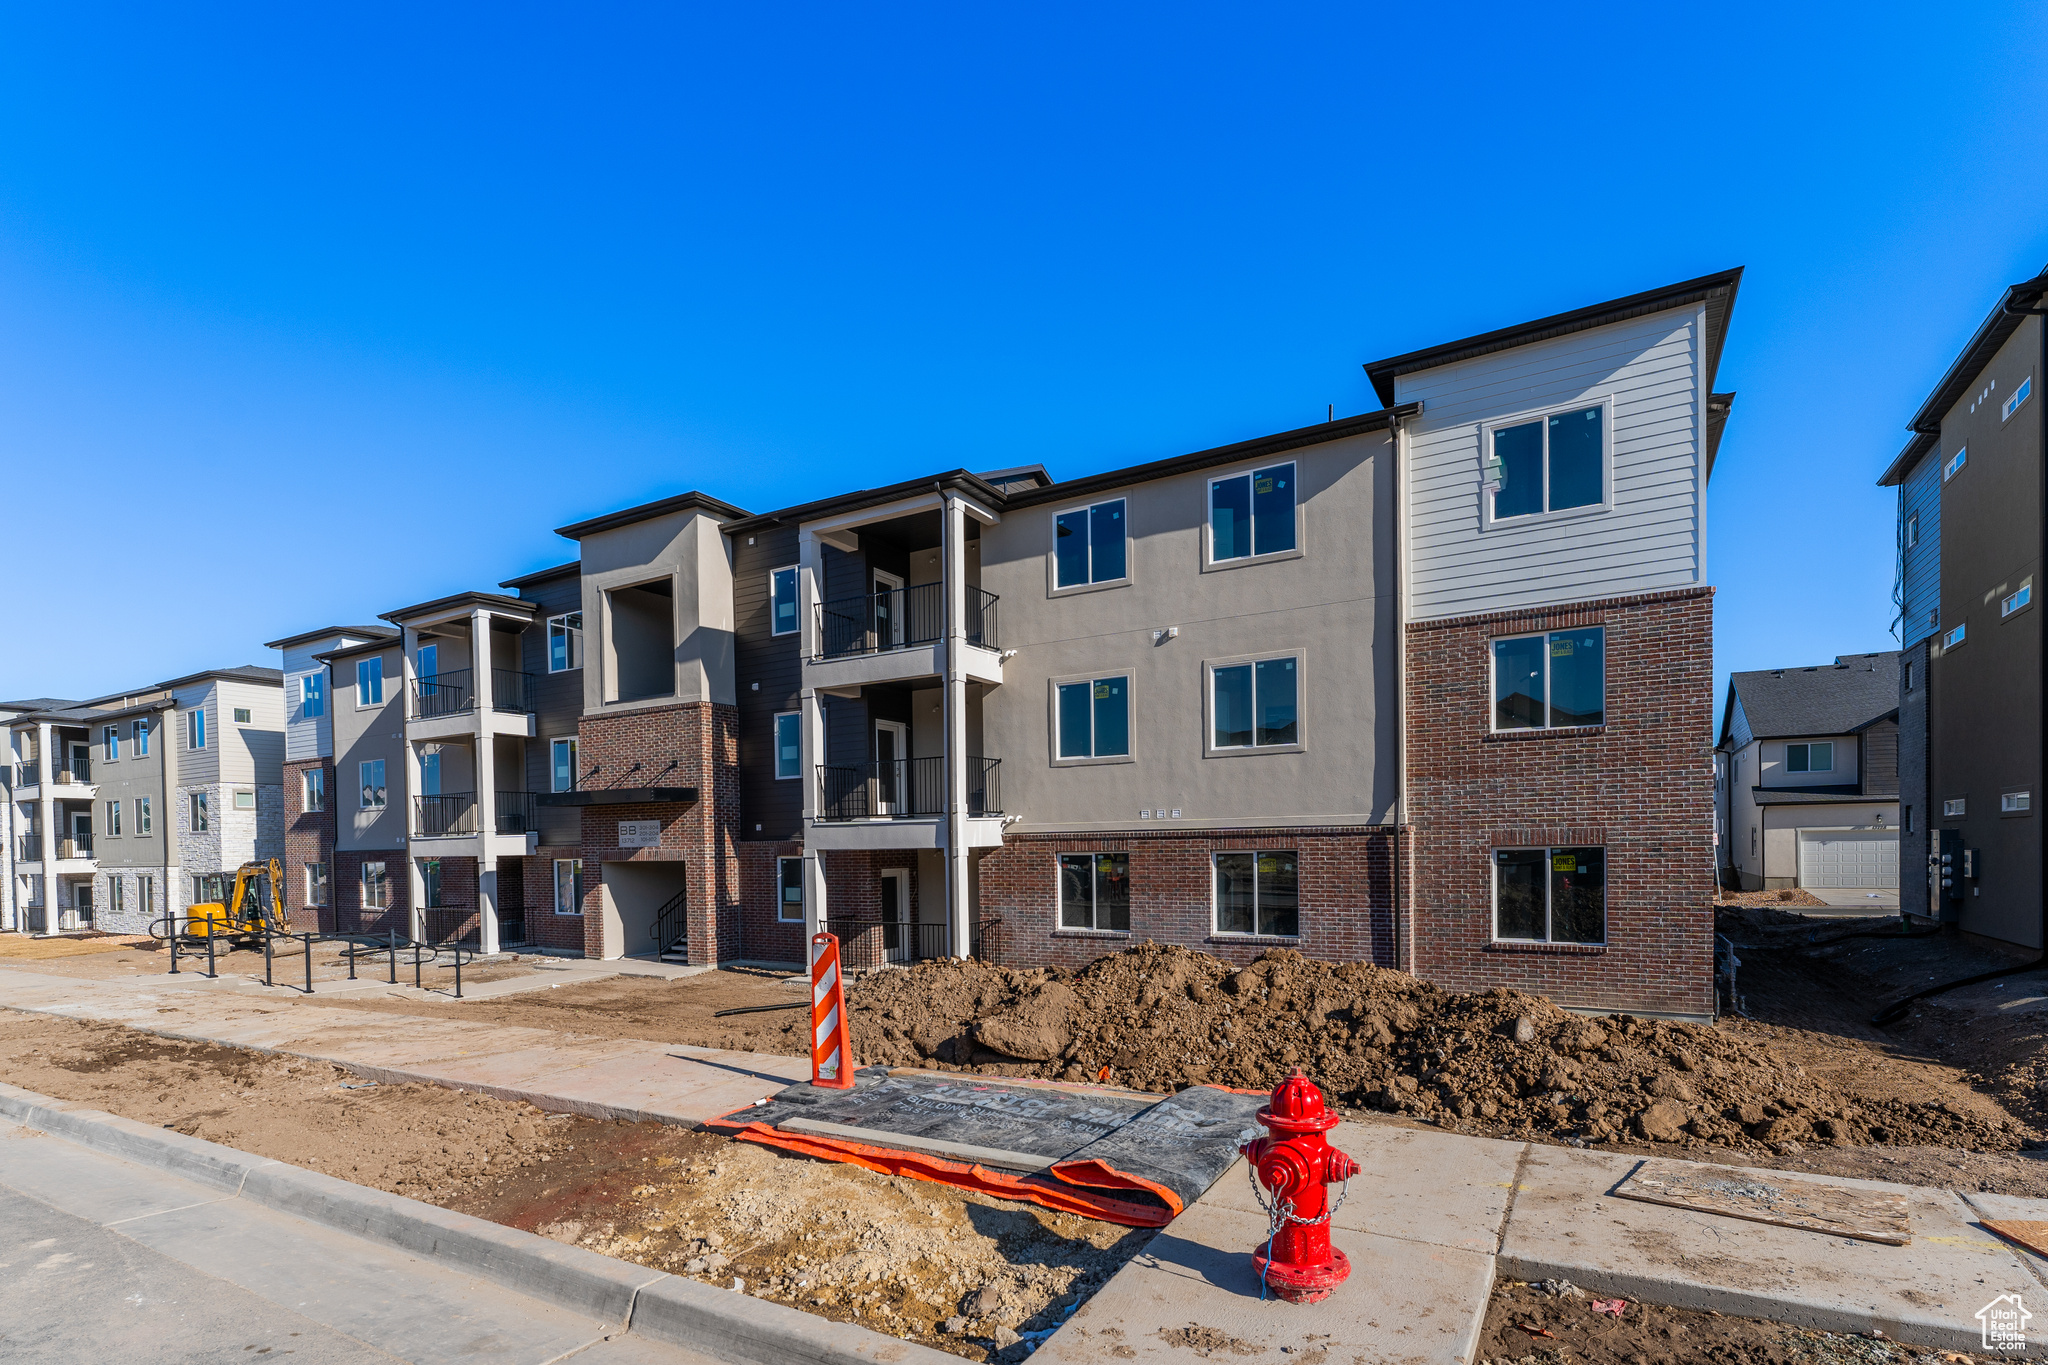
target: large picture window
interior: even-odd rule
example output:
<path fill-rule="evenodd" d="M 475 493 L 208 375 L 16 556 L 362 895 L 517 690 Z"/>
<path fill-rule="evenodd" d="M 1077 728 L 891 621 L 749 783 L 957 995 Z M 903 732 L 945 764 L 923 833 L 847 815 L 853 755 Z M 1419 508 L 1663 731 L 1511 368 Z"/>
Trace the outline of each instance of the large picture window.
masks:
<path fill-rule="evenodd" d="M 798 629 L 798 569 L 793 566 L 773 570 L 770 575 L 771 621 L 772 635 L 794 634 Z"/>
<path fill-rule="evenodd" d="M 1604 628 L 1593 628 L 1497 639 L 1492 642 L 1494 716 L 1493 727 L 1496 731 L 1600 725 L 1604 723 Z"/>
<path fill-rule="evenodd" d="M 1054 575 L 1056 589 L 1120 581 L 1128 576 L 1126 500 L 1118 499 L 1057 514 L 1055 518 Z"/>
<path fill-rule="evenodd" d="M 1063 854 L 1058 857 L 1060 910 L 1060 928 L 1125 932 L 1129 931 L 1130 891 L 1128 854 L 1124 853 Z"/>
<path fill-rule="evenodd" d="M 1604 849 L 1597 847 L 1551 847 L 1494 850 L 1495 938 L 1502 940 L 1588 944 L 1605 943 Z"/>
<path fill-rule="evenodd" d="M 580 669 L 583 664 L 583 628 L 582 615 L 579 611 L 551 617 L 547 621 L 548 643 L 548 668 L 551 673 Z"/>
<path fill-rule="evenodd" d="M 1129 756 L 1129 676 L 1121 675 L 1057 684 L 1057 756 L 1060 760 Z"/>
<path fill-rule="evenodd" d="M 1605 501 L 1605 407 L 1595 405 L 1491 430 L 1485 472 L 1493 521 L 1602 505 Z"/>
<path fill-rule="evenodd" d="M 795 779 L 801 777 L 801 715 L 797 712 L 777 713 L 774 719 L 774 745 L 775 775 L 778 780 Z"/>
<path fill-rule="evenodd" d="M 1289 551 L 1296 549 L 1296 467 L 1292 462 L 1210 481 L 1210 562 L 1221 562 Z"/>
<path fill-rule="evenodd" d="M 1215 854 L 1214 928 L 1218 934 L 1253 934 L 1294 938 L 1299 935 L 1298 856 L 1294 850 L 1226 853 Z"/>
<path fill-rule="evenodd" d="M 1211 749 L 1218 750 L 1267 748 L 1300 745 L 1300 672 L 1298 655 L 1211 666 Z"/>
<path fill-rule="evenodd" d="M 801 923 L 804 919 L 804 899 L 802 861 L 801 857 L 786 857 L 777 859 L 778 877 L 778 921 L 788 923 Z"/>
<path fill-rule="evenodd" d="M 581 913 L 583 893 L 581 859 L 561 859 L 554 861 L 554 913 L 567 915 Z"/>

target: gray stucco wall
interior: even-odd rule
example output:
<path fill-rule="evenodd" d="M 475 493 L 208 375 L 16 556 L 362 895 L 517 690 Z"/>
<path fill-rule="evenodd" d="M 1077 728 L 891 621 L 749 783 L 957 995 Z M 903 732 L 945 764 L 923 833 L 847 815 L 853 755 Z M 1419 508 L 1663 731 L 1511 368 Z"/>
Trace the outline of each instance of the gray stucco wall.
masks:
<path fill-rule="evenodd" d="M 1293 459 L 1300 495 L 1299 556 L 1225 567 L 1204 564 L 1209 480 L 1243 471 L 1227 466 L 1091 494 L 1079 503 L 1127 497 L 1130 573 L 1126 585 L 1056 596 L 1049 568 L 1055 516 L 1072 504 L 1054 501 L 1011 512 L 981 534 L 981 584 L 1000 598 L 1002 645 L 1017 652 L 1005 665 L 1005 683 L 983 699 L 984 754 L 1002 759 L 1004 804 L 1020 830 L 1146 828 L 1140 810 L 1179 809 L 1184 827 L 1227 827 L 1248 824 L 1380 823 L 1392 819 L 1398 784 L 1394 765 L 1397 669 L 1391 466 L 1384 434 L 1349 437 L 1256 462 L 1257 468 Z M 1300 752 L 1208 753 L 1205 666 L 1212 661 L 1291 652 L 1301 653 Z M 1131 675 L 1131 760 L 1061 767 L 1052 756 L 1052 680 L 1116 674 Z M 1154 639 L 1171 626 L 1178 638 Z"/>
<path fill-rule="evenodd" d="M 405 805 L 408 795 L 403 734 L 402 648 L 394 647 L 342 656 L 333 667 L 334 699 L 335 790 L 331 797 L 336 815 L 336 848 L 340 851 L 403 850 L 406 830 Z M 381 812 L 360 809 L 360 764 L 377 758 L 385 762 L 386 806 Z M 383 702 L 373 706 L 357 706 L 357 662 L 374 656 L 383 659 Z"/>
<path fill-rule="evenodd" d="M 695 511 L 669 514 L 590 535 L 581 542 L 582 596 L 585 629 L 584 708 L 593 713 L 693 701 L 734 703 L 734 595 L 729 550 L 717 520 Z M 617 690 L 607 637 L 608 591 L 666 577 L 673 587 L 676 690 L 671 694 L 632 702 L 606 702 Z"/>

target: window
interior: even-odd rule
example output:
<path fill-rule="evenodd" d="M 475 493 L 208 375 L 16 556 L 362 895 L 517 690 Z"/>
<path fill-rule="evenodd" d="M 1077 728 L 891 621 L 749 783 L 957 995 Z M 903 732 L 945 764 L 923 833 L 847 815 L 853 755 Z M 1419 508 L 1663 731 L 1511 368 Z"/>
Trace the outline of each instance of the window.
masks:
<path fill-rule="evenodd" d="M 1903 683 L 1905 692 L 1912 692 L 1914 684 L 1914 663 L 1908 659 L 1903 666 Z"/>
<path fill-rule="evenodd" d="M 428 859 L 421 862 L 423 896 L 422 898 L 423 908 L 443 908 L 442 868 L 440 859 Z"/>
<path fill-rule="evenodd" d="M 300 678 L 300 706 L 302 719 L 313 719 L 324 715 L 324 679 L 322 674 L 306 674 Z"/>
<path fill-rule="evenodd" d="M 371 760 L 359 763 L 360 788 L 359 809 L 378 810 L 386 808 L 385 760 Z"/>
<path fill-rule="evenodd" d="M 203 750 L 207 747 L 206 714 L 202 707 L 188 712 L 188 750 Z"/>
<path fill-rule="evenodd" d="M 774 770 L 776 779 L 795 779 L 801 777 L 801 715 L 796 712 L 777 713 L 774 718 Z"/>
<path fill-rule="evenodd" d="M 154 915 L 155 904 L 153 875 L 145 874 L 137 874 L 137 907 L 139 914 L 145 923 L 151 922 Z"/>
<path fill-rule="evenodd" d="M 2031 595 L 2031 582 L 2022 585 L 2019 589 L 2003 598 L 2001 602 L 2001 617 L 2008 616 L 2030 604 Z"/>
<path fill-rule="evenodd" d="M 1903 832 L 1907 834 L 1914 834 L 1914 807 L 1906 804 L 1902 809 L 1902 824 Z"/>
<path fill-rule="evenodd" d="M 1592 944 L 1605 942 L 1604 887 L 1604 848 L 1573 848 L 1496 849 L 1495 854 L 1495 938 L 1500 940 Z"/>
<path fill-rule="evenodd" d="M 361 906 L 365 909 L 381 909 L 390 907 L 390 889 L 386 863 L 381 861 L 363 863 L 361 871 Z"/>
<path fill-rule="evenodd" d="M 1284 937 L 1299 936 L 1297 853 L 1291 850 L 1215 854 L 1215 929 L 1218 934 L 1253 934 Z"/>
<path fill-rule="evenodd" d="M 563 859 L 554 861 L 554 911 L 558 914 L 581 914 L 582 891 L 581 861 L 577 859 Z"/>
<path fill-rule="evenodd" d="M 2030 791 L 2004 792 L 2000 800 L 2001 814 L 2017 814 L 2029 812 L 2030 804 Z"/>
<path fill-rule="evenodd" d="M 1757 850 L 1758 834 L 1757 827 L 1752 826 L 1750 833 L 1751 833 L 1749 854 L 1752 859 L 1756 858 Z"/>
<path fill-rule="evenodd" d="M 576 786 L 578 759 L 578 737 L 566 737 L 553 739 L 550 744 L 551 776 L 551 790 L 559 792 L 574 790 Z"/>
<path fill-rule="evenodd" d="M 798 629 L 798 569 L 792 566 L 773 570 L 770 575 L 771 617 L 771 631 L 774 636 L 795 633 Z"/>
<path fill-rule="evenodd" d="M 1967 448 L 1960 448 L 1944 464 L 1942 470 L 1942 476 L 1944 483 L 1953 478 L 1967 463 Z"/>
<path fill-rule="evenodd" d="M 306 812 L 319 812 L 325 810 L 325 768 L 315 768 L 302 771 L 302 810 Z"/>
<path fill-rule="evenodd" d="M 1058 857 L 1061 928 L 1123 932 L 1129 931 L 1130 890 L 1128 853 L 1101 853 L 1062 855 Z"/>
<path fill-rule="evenodd" d="M 137 719 L 134 724 L 134 752 L 137 757 L 147 756 L 149 752 L 149 742 L 150 728 L 147 719 Z"/>
<path fill-rule="evenodd" d="M 358 661 L 357 667 L 357 707 L 381 705 L 383 701 L 383 660 L 380 656 Z"/>
<path fill-rule="evenodd" d="M 1289 551 L 1297 547 L 1295 465 L 1289 463 L 1210 481 L 1210 562 L 1215 563 Z"/>
<path fill-rule="evenodd" d="M 801 923 L 804 919 L 804 900 L 802 858 L 786 857 L 777 859 L 778 875 L 778 921 Z"/>
<path fill-rule="evenodd" d="M 1966 798 L 1948 798 L 1943 800 L 1943 818 L 1949 818 L 1962 817 L 1966 816 Z"/>
<path fill-rule="evenodd" d="M 305 901 L 308 906 L 325 907 L 330 904 L 330 889 L 328 864 L 324 862 L 309 862 L 304 865 L 305 885 Z"/>
<path fill-rule="evenodd" d="M 233 809 L 252 811 L 256 809 L 256 798 L 253 790 L 236 790 L 233 794 Z"/>
<path fill-rule="evenodd" d="M 138 836 L 150 835 L 153 831 L 152 799 L 148 797 L 137 797 L 135 803 L 135 831 Z"/>
<path fill-rule="evenodd" d="M 115 761 L 119 759 L 119 733 L 118 726 L 110 725 L 103 728 L 103 756 L 106 761 Z"/>
<path fill-rule="evenodd" d="M 209 795 L 204 792 L 193 792 L 190 796 L 189 814 L 190 820 L 190 829 L 194 832 L 206 832 L 209 828 Z"/>
<path fill-rule="evenodd" d="M 108 801 L 106 805 L 106 813 L 105 822 L 107 835 L 117 837 L 122 835 L 122 803 L 118 801 Z"/>
<path fill-rule="evenodd" d="M 2020 383 L 2003 402 L 2001 408 L 2001 422 L 2008 420 L 2027 400 L 2031 392 L 2031 375 Z"/>
<path fill-rule="evenodd" d="M 548 669 L 551 673 L 579 669 L 583 663 L 583 642 L 582 615 L 580 611 L 547 618 L 548 644 Z"/>
<path fill-rule="evenodd" d="M 108 878 L 108 908 L 113 915 L 119 916 L 125 914 L 125 880 L 117 873 Z"/>
<path fill-rule="evenodd" d="M 1493 640 L 1494 731 L 1604 725 L 1604 628 L 1593 628 Z"/>
<path fill-rule="evenodd" d="M 1294 746 L 1300 744 L 1298 656 L 1281 657 L 1211 668 L 1211 748 L 1217 750 Z"/>
<path fill-rule="evenodd" d="M 1905 548 L 1910 549 L 1917 545 L 1919 528 L 1919 514 L 1915 512 L 1907 517 L 1904 529 L 1904 542 Z"/>
<path fill-rule="evenodd" d="M 1484 473 L 1492 522 L 1605 504 L 1605 407 L 1595 405 L 1491 430 Z"/>
<path fill-rule="evenodd" d="M 1056 684 L 1057 736 L 1058 760 L 1129 756 L 1129 679 L 1126 675 Z"/>
<path fill-rule="evenodd" d="M 234 723 L 239 724 L 251 724 L 251 708 L 233 708 L 232 714 Z"/>
<path fill-rule="evenodd" d="M 1054 580 L 1057 589 L 1125 580 L 1128 576 L 1125 501 L 1118 499 L 1055 515 Z"/>
<path fill-rule="evenodd" d="M 1833 742 L 1787 744 L 1786 749 L 1786 767 L 1789 772 L 1823 773 L 1832 771 Z"/>
<path fill-rule="evenodd" d="M 1966 623 L 1959 623 L 1943 636 L 1943 649 L 1951 649 L 1964 643 L 1966 639 Z"/>

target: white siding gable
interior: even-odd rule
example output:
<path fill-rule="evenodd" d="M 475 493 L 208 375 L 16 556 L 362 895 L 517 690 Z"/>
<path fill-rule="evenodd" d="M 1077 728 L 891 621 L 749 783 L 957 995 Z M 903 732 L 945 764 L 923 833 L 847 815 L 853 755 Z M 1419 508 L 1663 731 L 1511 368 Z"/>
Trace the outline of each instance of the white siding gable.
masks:
<path fill-rule="evenodd" d="M 1704 310 L 1690 306 L 1626 320 L 1403 376 L 1397 380 L 1397 403 L 1422 402 L 1423 411 L 1408 428 L 1409 618 L 1424 620 L 1684 588 L 1704 582 Z M 1611 507 L 1604 511 L 1483 526 L 1481 425 L 1503 418 L 1610 400 Z"/>

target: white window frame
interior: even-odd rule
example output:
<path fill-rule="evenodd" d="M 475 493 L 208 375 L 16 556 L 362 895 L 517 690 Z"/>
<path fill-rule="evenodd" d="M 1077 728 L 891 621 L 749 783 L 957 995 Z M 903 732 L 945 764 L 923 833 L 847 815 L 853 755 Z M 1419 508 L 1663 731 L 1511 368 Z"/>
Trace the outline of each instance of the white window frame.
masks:
<path fill-rule="evenodd" d="M 1487 641 L 1487 714 L 1490 733 L 1516 734 L 1555 730 L 1594 730 L 1607 725 L 1606 652 L 1605 627 L 1602 625 L 1489 637 Z M 1601 633 L 1602 679 L 1602 720 L 1595 725 L 1578 724 L 1558 725 L 1552 723 L 1553 713 L 1552 647 L 1549 642 L 1552 636 L 1581 634 L 1597 630 Z M 1498 656 L 1494 647 L 1499 643 L 1527 639 L 1544 639 L 1544 703 L 1545 723 L 1537 726 L 1520 726 L 1503 728 L 1499 725 L 1497 668 Z"/>
<path fill-rule="evenodd" d="M 384 687 L 383 656 L 377 655 L 364 659 L 358 659 L 356 667 L 355 705 L 358 710 L 378 707 L 384 704 Z M 366 695 L 373 692 L 375 696 L 366 700 Z"/>
<path fill-rule="evenodd" d="M 1833 741 L 1804 741 L 1800 742 L 1788 742 L 1785 746 L 1785 769 L 1786 773 L 1797 772 L 1809 774 L 1832 774 L 1835 770 L 1833 761 L 1835 745 Z M 1791 752 L 1795 748 L 1805 748 L 1808 752 L 1808 767 L 1796 769 L 1792 767 Z M 1812 767 L 1811 750 L 1816 747 L 1825 747 L 1828 751 L 1828 764 L 1824 767 Z"/>
<path fill-rule="evenodd" d="M 232 722 L 238 725 L 253 724 L 253 709 L 244 707 L 231 708 Z"/>
<path fill-rule="evenodd" d="M 110 837 L 122 837 L 122 802 L 118 800 L 106 801 L 105 836 Z"/>
<path fill-rule="evenodd" d="M 2008 422 L 2027 401 L 2031 393 L 2031 381 L 2032 377 L 2030 372 L 2011 392 L 2001 405 L 2001 423 Z"/>
<path fill-rule="evenodd" d="M 1490 893 L 1490 941 L 1498 944 L 1558 946 L 1570 948 L 1608 947 L 1611 933 L 1611 910 L 1606 893 L 1612 887 L 1611 846 L 1579 844 L 1550 846 L 1502 846 L 1488 848 L 1486 852 Z M 1596 942 L 1555 939 L 1554 934 L 1554 910 L 1550 894 L 1551 859 L 1559 849 L 1595 848 L 1602 851 L 1602 938 Z M 1545 871 L 1545 937 L 1540 939 L 1502 938 L 1499 932 L 1499 868 L 1497 854 L 1504 852 L 1525 852 L 1538 851 L 1544 853 Z M 1752 858 L 1755 854 L 1756 831 L 1752 826 Z"/>
<path fill-rule="evenodd" d="M 579 745 L 579 735 L 552 737 L 549 742 L 549 774 L 550 790 L 558 792 L 575 790 L 580 762 Z M 567 750 L 569 785 L 565 787 L 558 785 L 558 777 L 560 766 L 558 755 L 565 746 Z"/>
<path fill-rule="evenodd" d="M 190 751 L 202 751 L 206 749 L 208 740 L 205 709 L 203 705 L 187 711 L 187 746 Z"/>
<path fill-rule="evenodd" d="M 110 914 L 118 916 L 125 914 L 125 892 L 124 879 L 118 872 L 108 876 L 108 909 Z"/>
<path fill-rule="evenodd" d="M 1963 797 L 1943 798 L 1942 809 L 1942 815 L 1943 819 L 1954 818 L 1967 818 L 1967 799 Z"/>
<path fill-rule="evenodd" d="M 801 565 L 784 565 L 769 570 L 767 575 L 770 616 L 771 636 L 778 637 L 800 634 L 801 629 L 802 602 L 801 597 Z M 776 628 L 776 577 L 784 573 L 791 575 L 795 622 L 787 630 Z"/>
<path fill-rule="evenodd" d="M 1942 466 L 1942 482 L 1945 484 L 1958 474 L 1967 466 L 1967 446 L 1959 448 Z"/>
<path fill-rule="evenodd" d="M 1209 476 L 1205 481 L 1202 508 L 1202 568 L 1204 572 L 1217 571 L 1302 557 L 1306 549 L 1304 499 L 1301 486 L 1299 463 L 1295 460 L 1254 462 Z M 1284 467 L 1290 470 L 1294 485 L 1294 543 L 1291 548 L 1222 559 L 1215 558 L 1213 490 L 1217 484 L 1240 478 L 1250 478 L 1262 471 Z M 1256 517 L 1254 513 L 1253 541 L 1256 545 Z"/>
<path fill-rule="evenodd" d="M 151 797 L 139 796 L 136 799 L 136 837 L 150 836 L 153 832 L 153 814 Z"/>
<path fill-rule="evenodd" d="M 1048 551 L 1048 591 L 1052 597 L 1131 585 L 1133 579 L 1133 539 L 1130 528 L 1130 504 L 1128 496 L 1120 496 L 1054 509 L 1048 518 L 1047 528 L 1050 539 Z M 1121 503 L 1124 547 L 1124 573 L 1115 579 L 1097 579 L 1094 575 L 1092 531 L 1094 509 Z M 1061 585 L 1058 580 L 1058 523 L 1060 518 L 1077 512 L 1086 514 L 1090 533 L 1087 555 L 1087 578 L 1083 582 Z"/>
<path fill-rule="evenodd" d="M 1611 513 L 1614 509 L 1615 467 L 1615 396 L 1611 394 L 1556 404 L 1479 423 L 1479 494 L 1482 531 L 1501 530 Z M 1560 414 L 1578 412 L 1597 407 L 1602 409 L 1601 502 L 1576 507 L 1523 513 L 1496 519 L 1493 498 L 1500 489 L 1492 456 L 1495 433 L 1534 422 L 1543 424 L 1543 505 L 1548 509 L 1550 474 L 1547 419 Z"/>
<path fill-rule="evenodd" d="M 1055 933 L 1106 935 L 1129 937 L 1132 931 L 1128 924 L 1123 928 L 1104 927 L 1101 922 L 1102 912 L 1097 893 L 1097 868 L 1094 860 L 1106 857 L 1124 856 L 1126 860 L 1126 875 L 1131 877 L 1131 854 L 1125 851 L 1110 850 L 1104 851 L 1075 850 L 1055 853 L 1053 863 L 1053 929 Z M 1089 883 L 1089 903 L 1090 923 L 1085 926 L 1069 926 L 1064 922 L 1063 879 L 1063 861 L 1067 858 L 1090 858 Z M 1137 907 L 1133 904 L 1126 907 L 1127 920 Z M 1211 873 L 1213 902 L 1214 868 L 1212 860 Z"/>
<path fill-rule="evenodd" d="M 323 717 L 325 713 L 324 674 L 316 672 L 301 675 L 299 679 L 299 707 L 301 720 L 311 720 Z"/>
<path fill-rule="evenodd" d="M 1967 621 L 1958 623 L 1942 636 L 1942 647 L 1944 652 L 1966 643 L 1967 639 L 1966 629 Z"/>
<path fill-rule="evenodd" d="M 1054 767 L 1070 767 L 1109 764 L 1135 763 L 1136 717 L 1135 673 L 1128 671 L 1113 671 L 1058 676 L 1048 679 L 1048 706 L 1049 758 Z M 1118 679 L 1124 680 L 1126 702 L 1126 753 L 1111 755 L 1095 755 L 1093 727 L 1094 716 L 1092 690 L 1090 701 L 1090 752 L 1088 756 L 1061 757 L 1059 693 L 1063 686 L 1109 682 Z"/>
<path fill-rule="evenodd" d="M 2001 620 L 2027 608 L 2031 602 L 2031 578 L 2001 600 L 2000 606 Z"/>
<path fill-rule="evenodd" d="M 137 908 L 146 924 L 153 918 L 155 906 L 155 880 L 152 874 L 138 873 L 136 877 L 137 891 Z"/>
<path fill-rule="evenodd" d="M 1204 756 L 1217 758 L 1294 753 L 1306 750 L 1308 735 L 1308 692 L 1305 648 L 1230 656 L 1203 660 L 1202 739 Z M 1296 707 L 1297 740 L 1291 744 L 1257 744 L 1256 705 L 1256 664 L 1288 658 L 1295 660 L 1297 684 Z M 1215 741 L 1215 674 L 1217 669 L 1248 665 L 1253 665 L 1253 744 L 1246 746 L 1216 746 Z"/>
<path fill-rule="evenodd" d="M 1228 848 L 1212 850 L 1208 869 L 1209 893 L 1211 902 L 1210 933 L 1212 937 L 1230 940 L 1247 940 L 1258 939 L 1300 942 L 1305 936 L 1302 932 L 1306 909 L 1301 902 L 1302 878 L 1302 852 L 1297 848 Z M 1258 858 L 1260 854 L 1289 853 L 1294 857 L 1296 872 L 1296 932 L 1290 935 L 1261 932 L 1259 925 L 1258 877 Z M 1253 923 L 1251 930 L 1226 930 L 1220 927 L 1219 879 L 1216 861 L 1220 856 L 1249 855 L 1253 857 L 1254 873 Z"/>
<path fill-rule="evenodd" d="M 103 761 L 108 762 L 120 761 L 119 725 L 108 725 L 103 727 Z"/>
<path fill-rule="evenodd" d="M 204 791 L 194 791 L 189 794 L 188 807 L 188 826 L 191 833 L 210 832 L 210 803 L 209 794 Z"/>
<path fill-rule="evenodd" d="M 138 718 L 134 723 L 134 756 L 138 758 L 147 756 L 149 752 L 149 744 L 150 728 L 147 718 Z"/>
<path fill-rule="evenodd" d="M 326 808 L 325 770 L 322 766 L 302 770 L 302 813 L 324 812 Z"/>
<path fill-rule="evenodd" d="M 801 735 L 801 711 L 789 711 L 775 713 L 771 729 L 771 751 L 772 769 L 776 780 L 802 780 Z M 781 728 L 784 720 L 794 720 L 798 728 L 798 758 L 794 770 L 786 773 L 781 770 L 781 755 L 782 751 Z"/>
<path fill-rule="evenodd" d="M 329 906 L 331 899 L 330 866 L 325 862 L 304 863 L 305 889 L 305 904 L 311 907 L 324 908 Z"/>
<path fill-rule="evenodd" d="M 805 923 L 805 907 L 802 898 L 803 878 L 801 869 L 802 857 L 777 857 L 776 864 L 777 923 Z M 787 868 L 791 864 L 797 865 L 797 883 L 799 898 L 794 904 L 795 915 L 789 914 L 792 904 L 785 897 Z"/>
<path fill-rule="evenodd" d="M 1904 548 L 1911 549 L 1916 547 L 1918 542 L 1919 522 L 1919 511 L 1913 511 L 1906 519 L 1904 527 Z"/>
<path fill-rule="evenodd" d="M 256 807 L 256 793 L 251 789 L 234 789 L 232 795 L 231 809 L 254 811 Z"/>
<path fill-rule="evenodd" d="M 382 759 L 359 761 L 358 810 L 384 810 L 389 809 L 386 761 Z M 373 785 L 378 794 L 378 801 L 373 805 L 368 794 Z M 378 779 L 374 784 L 370 780 L 370 770 L 375 767 Z"/>
<path fill-rule="evenodd" d="M 550 674 L 578 670 L 584 666 L 584 643 L 581 609 L 548 617 L 546 623 L 547 670 Z M 556 666 L 555 642 L 558 632 L 569 641 L 567 652 L 571 661 L 560 667 Z M 576 623 L 572 626 L 568 623 L 573 618 Z"/>
<path fill-rule="evenodd" d="M 581 898 L 581 859 L 554 859 L 552 868 L 551 897 L 554 913 L 560 915 L 582 915 Z M 563 871 L 565 867 L 571 868 L 572 888 L 577 892 L 576 903 L 566 908 L 562 905 Z"/>
<path fill-rule="evenodd" d="M 2017 789 L 2000 793 L 2000 812 L 2002 816 L 2017 816 L 2031 814 L 2031 789 Z"/>
<path fill-rule="evenodd" d="M 365 861 L 361 866 L 359 877 L 359 902 L 362 909 L 391 909 L 391 878 L 387 861 Z M 371 893 L 373 883 L 378 890 L 378 898 L 373 901 Z M 371 877 L 372 869 L 376 869 L 377 877 L 374 884 Z"/>

